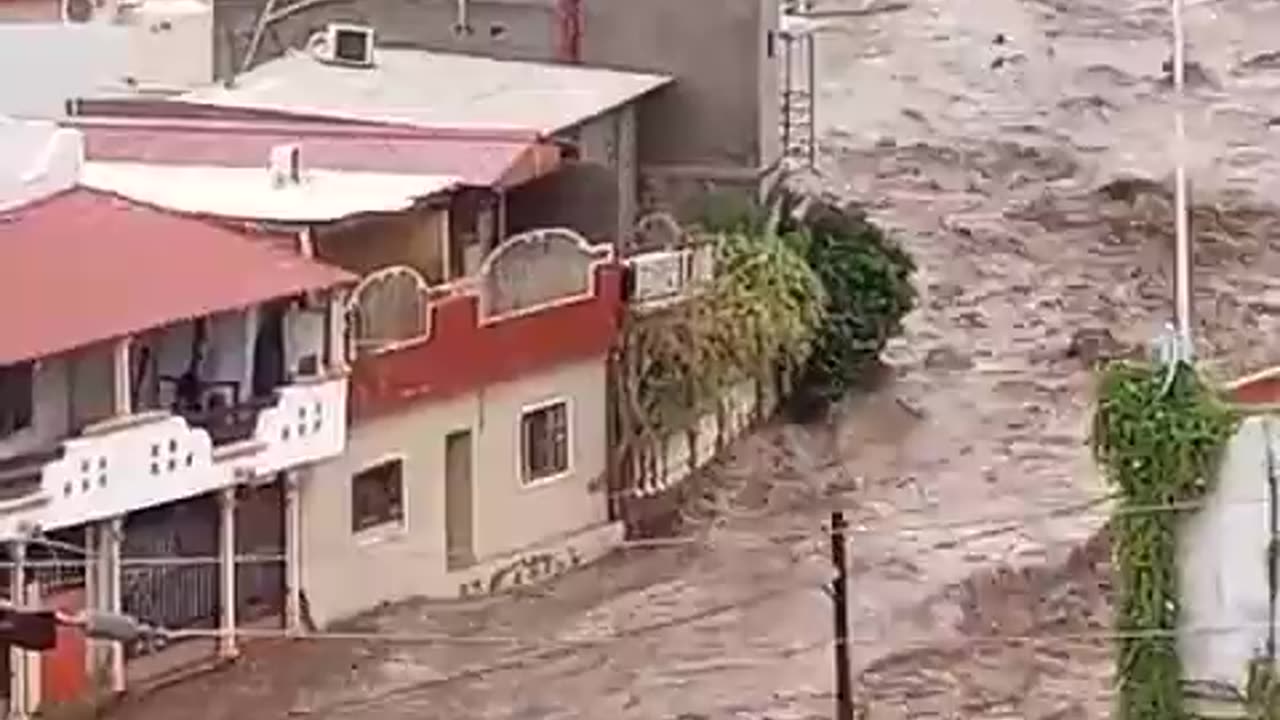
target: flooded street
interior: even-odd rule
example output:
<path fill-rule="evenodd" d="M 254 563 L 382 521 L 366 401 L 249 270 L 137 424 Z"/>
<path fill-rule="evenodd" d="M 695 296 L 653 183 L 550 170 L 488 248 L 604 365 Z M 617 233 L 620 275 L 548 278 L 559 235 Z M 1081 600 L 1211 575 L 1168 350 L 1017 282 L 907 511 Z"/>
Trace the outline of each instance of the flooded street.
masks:
<path fill-rule="evenodd" d="M 831 603 L 820 586 L 830 577 L 823 526 L 831 509 L 845 508 L 851 520 L 853 655 L 858 697 L 868 718 L 1105 718 L 1109 701 L 1105 544 L 1097 535 L 1107 513 L 1085 443 L 1090 395 L 1088 368 L 1068 351 L 1077 332 L 1109 331 L 1120 345 L 1146 344 L 1169 315 L 1172 254 L 1169 194 L 1160 185 L 1171 172 L 1172 118 L 1164 69 L 1171 30 L 1166 4 L 1152 0 L 910 0 L 841 20 L 822 38 L 819 106 L 825 179 L 899 233 L 920 262 L 921 307 L 887 354 L 892 377 L 880 390 L 851 401 L 832 428 L 773 425 L 732 449 L 703 499 L 691 505 L 683 539 L 658 547 L 639 547 L 530 594 L 468 606 L 420 605 L 388 611 L 362 625 L 402 642 L 312 641 L 252 658 L 226 674 L 174 688 L 121 710 L 125 718 L 167 718 L 180 706 L 190 718 L 715 719 L 831 717 Z M 1258 0 L 1189 3 L 1193 96 L 1188 109 L 1196 238 L 1196 311 L 1205 365 L 1225 376 L 1275 361 L 1264 342 L 1280 329 L 1280 236 L 1277 216 L 1263 201 L 1277 195 L 1280 109 L 1280 5 Z M 452 636 L 446 642 L 424 643 L 427 633 Z"/>

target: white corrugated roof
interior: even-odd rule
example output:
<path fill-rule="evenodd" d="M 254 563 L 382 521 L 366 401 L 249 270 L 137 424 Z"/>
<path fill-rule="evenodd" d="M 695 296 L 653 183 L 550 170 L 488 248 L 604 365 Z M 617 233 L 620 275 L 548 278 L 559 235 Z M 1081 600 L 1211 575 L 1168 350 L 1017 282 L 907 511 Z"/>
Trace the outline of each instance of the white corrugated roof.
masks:
<path fill-rule="evenodd" d="M 353 172 L 307 169 L 301 183 L 274 187 L 267 169 L 90 161 L 84 164 L 80 182 L 84 186 L 117 194 L 135 201 L 179 212 L 228 218 L 288 222 L 328 222 L 364 213 L 397 212 L 409 209 L 417 200 L 449 189 L 459 184 L 460 178 L 448 176 Z"/>
<path fill-rule="evenodd" d="M 524 129 L 549 134 L 570 128 L 639 97 L 670 82 L 670 77 L 575 66 L 504 60 L 419 50 L 378 48 L 373 68 L 345 67 L 322 62 L 301 51 L 292 51 L 237 78 L 234 87 L 211 86 L 181 96 L 184 101 L 236 107 L 278 110 L 435 127 L 495 127 Z"/>

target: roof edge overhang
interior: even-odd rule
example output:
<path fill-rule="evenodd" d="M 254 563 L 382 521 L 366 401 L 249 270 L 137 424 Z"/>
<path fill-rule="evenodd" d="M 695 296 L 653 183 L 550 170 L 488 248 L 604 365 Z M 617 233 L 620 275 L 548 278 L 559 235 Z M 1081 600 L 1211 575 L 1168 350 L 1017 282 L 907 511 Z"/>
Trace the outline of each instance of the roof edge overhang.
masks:
<path fill-rule="evenodd" d="M 198 313 L 178 312 L 153 322 L 132 324 L 123 322 L 102 332 L 78 338 L 73 341 L 29 349 L 23 352 L 0 353 L 0 365 L 34 362 L 62 355 L 102 343 L 116 340 L 170 325 L 222 313 L 245 310 L 260 304 L 316 292 L 327 292 L 351 287 L 359 281 L 358 276 L 340 267 L 315 258 L 304 257 L 293 253 L 306 262 L 323 267 L 333 278 L 327 282 L 308 283 L 294 287 L 281 287 L 278 292 L 264 295 L 248 303 L 224 303 L 211 305 Z M 78 185 L 0 211 L 0 217 L 34 209 L 53 202 L 71 193 L 82 192 L 113 198 L 153 211 L 196 222 L 219 225 L 240 236 L 244 243 L 257 244 L 261 243 L 245 233 L 243 229 L 230 227 L 224 222 L 175 212 L 108 191 Z M 284 253 L 281 249 L 264 246 L 263 253 Z"/>

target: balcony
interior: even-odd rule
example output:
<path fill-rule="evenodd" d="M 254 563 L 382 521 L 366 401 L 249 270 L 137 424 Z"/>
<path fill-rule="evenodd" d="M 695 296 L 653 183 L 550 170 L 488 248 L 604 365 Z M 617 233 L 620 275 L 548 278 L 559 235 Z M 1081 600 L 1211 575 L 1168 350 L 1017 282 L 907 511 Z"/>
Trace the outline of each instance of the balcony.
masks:
<path fill-rule="evenodd" d="M 431 287 L 410 268 L 390 267 L 370 274 L 353 290 L 348 308 L 351 352 L 355 358 L 352 370 L 352 417 L 357 422 L 420 402 L 447 397 L 573 361 L 605 356 L 616 339 L 621 308 L 622 272 L 609 246 L 594 246 L 572 230 L 555 228 L 532 231 L 511 237 L 483 259 L 476 274 L 444 286 Z"/>
<path fill-rule="evenodd" d="M 341 356 L 341 296 L 275 301 L 248 309 L 228 311 L 139 333 L 126 342 L 101 343 L 38 361 L 12 377 L 22 381 L 33 411 L 23 414 L 0 442 L 0 539 L 14 535 L 24 526 L 55 530 L 179 500 L 338 455 L 345 446 L 348 384 Z"/>
<path fill-rule="evenodd" d="M 307 379 L 277 389 L 274 400 L 248 414 L 233 416 L 238 424 L 234 436 L 221 435 L 174 412 L 150 411 L 91 425 L 53 450 L 0 461 L 0 539 L 12 537 L 29 528 L 50 530 L 117 516 L 127 512 L 199 495 L 293 466 L 334 457 L 344 450 L 347 382 L 345 377 Z"/>

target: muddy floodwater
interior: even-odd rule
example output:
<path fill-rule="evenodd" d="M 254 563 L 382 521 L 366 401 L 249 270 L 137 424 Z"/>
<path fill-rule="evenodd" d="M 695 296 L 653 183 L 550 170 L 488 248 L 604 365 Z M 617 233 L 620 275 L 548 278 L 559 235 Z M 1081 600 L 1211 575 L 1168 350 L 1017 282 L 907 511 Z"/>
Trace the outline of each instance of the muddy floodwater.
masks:
<path fill-rule="evenodd" d="M 853 657 L 859 702 L 868 718 L 1105 718 L 1109 701 L 1110 647 L 1096 636 L 1108 625 L 1105 542 L 1096 537 L 1106 510 L 1088 503 L 1103 493 L 1085 446 L 1091 375 L 1068 350 L 1078 333 L 1109 333 L 1118 346 L 1145 344 L 1169 317 L 1172 219 L 1165 181 L 1172 168 L 1172 120 L 1167 66 L 1172 31 L 1166 3 L 1151 0 L 905 0 L 840 19 L 821 37 L 819 107 L 824 182 L 866 205 L 910 247 L 920 262 L 921 307 L 887 354 L 891 377 L 881 389 L 851 401 L 833 428 L 775 425 L 735 447 L 705 497 L 688 508 L 687 540 L 667 547 L 638 548 L 531 594 L 464 607 L 425 605 L 392 610 L 368 622 L 369 629 L 391 633 L 443 632 L 471 642 L 354 644 L 316 641 L 251 660 L 229 674 L 186 685 L 124 709 L 124 718 L 172 718 L 176 706 L 188 717 L 409 719 L 774 719 L 831 717 L 831 603 L 820 587 L 829 577 L 822 526 L 831 508 L 845 508 L 851 518 Z M 1200 355 L 1224 377 L 1278 360 L 1266 343 L 1280 328 L 1280 236 L 1274 211 L 1280 106 L 1280 4 L 1258 0 L 1188 2 L 1191 94 L 1187 111 L 1195 213 L 1195 299 Z M 819 10 L 874 9 L 875 5 L 827 2 Z"/>

